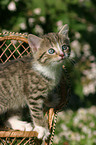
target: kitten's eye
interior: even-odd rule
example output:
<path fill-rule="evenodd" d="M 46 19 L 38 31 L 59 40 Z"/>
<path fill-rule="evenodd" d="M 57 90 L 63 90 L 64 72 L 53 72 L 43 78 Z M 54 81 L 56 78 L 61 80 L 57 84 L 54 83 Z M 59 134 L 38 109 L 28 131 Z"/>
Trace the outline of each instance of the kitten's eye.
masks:
<path fill-rule="evenodd" d="M 48 51 L 49 54 L 52 54 L 56 51 L 52 48 L 50 48 Z"/>
<path fill-rule="evenodd" d="M 67 45 L 62 45 L 62 50 L 65 50 L 69 47 Z"/>

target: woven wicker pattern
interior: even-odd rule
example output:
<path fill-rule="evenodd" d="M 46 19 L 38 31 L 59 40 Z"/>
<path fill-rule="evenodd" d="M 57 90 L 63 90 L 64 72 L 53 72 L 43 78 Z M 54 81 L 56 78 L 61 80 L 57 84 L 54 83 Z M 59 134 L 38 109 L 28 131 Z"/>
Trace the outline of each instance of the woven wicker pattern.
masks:
<path fill-rule="evenodd" d="M 23 36 L 25 35 L 17 36 L 15 36 L 9 33 L 9 36 L 6 36 L 6 32 L 4 35 L 3 33 L 3 37 L 1 34 L 0 41 L 0 62 L 5 63 L 8 61 L 13 60 L 11 59 L 16 59 L 22 57 L 24 55 L 26 55 L 30 53 L 30 49 L 27 43 L 26 44 L 27 40 L 27 35 Z"/>
<path fill-rule="evenodd" d="M 0 63 L 4 63 L 3 64 L 13 59 L 16 59 L 22 57 L 23 55 L 27 55 L 31 53 L 30 49 L 28 44 L 27 35 L 23 34 L 13 33 L 0 33 Z M 20 131 L 16 131 L 8 130 L 6 131 L 0 131 L 0 145 L 22 145 L 20 144 L 28 145 L 32 145 L 36 144 L 37 145 L 42 144 L 40 143 L 42 142 L 37 139 L 34 138 L 37 136 L 37 133 L 33 131 L 29 132 L 25 131 L 26 132 Z M 49 126 L 51 126 L 53 110 L 51 110 L 51 116 L 49 112 Z M 47 145 L 48 145 L 48 143 L 44 143 Z"/>
<path fill-rule="evenodd" d="M 34 140 L 31 138 L 27 138 L 23 137 L 25 138 L 21 138 L 13 137 L 15 138 L 7 137 L 9 138 L 5 137 L 7 138 L 0 138 L 0 144 L 3 145 L 3 144 L 6 145 L 16 145 L 14 144 L 19 145 L 23 144 L 26 145 L 35 145 L 35 144 L 36 143 L 36 144 L 39 144 L 37 143 L 35 141 L 35 143 L 34 142 Z"/>

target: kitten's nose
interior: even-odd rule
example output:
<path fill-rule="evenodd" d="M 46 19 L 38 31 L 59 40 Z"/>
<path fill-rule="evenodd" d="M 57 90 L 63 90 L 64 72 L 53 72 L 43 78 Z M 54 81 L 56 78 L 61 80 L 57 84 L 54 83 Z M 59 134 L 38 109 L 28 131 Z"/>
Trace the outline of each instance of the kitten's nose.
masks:
<path fill-rule="evenodd" d="M 63 53 L 59 55 L 63 60 L 64 57 L 64 53 Z"/>

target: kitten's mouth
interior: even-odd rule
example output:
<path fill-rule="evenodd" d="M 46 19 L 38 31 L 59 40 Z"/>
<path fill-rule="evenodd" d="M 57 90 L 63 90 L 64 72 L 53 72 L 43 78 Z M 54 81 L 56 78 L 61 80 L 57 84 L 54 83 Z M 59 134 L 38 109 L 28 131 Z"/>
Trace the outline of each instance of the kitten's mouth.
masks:
<path fill-rule="evenodd" d="M 65 57 L 61 57 L 58 61 L 60 62 L 64 61 Z"/>
<path fill-rule="evenodd" d="M 64 60 L 65 59 L 61 59 L 56 62 L 61 63 L 64 61 Z"/>
<path fill-rule="evenodd" d="M 60 57 L 56 60 L 54 60 L 54 63 L 60 64 L 61 63 L 64 61 L 66 57 Z"/>

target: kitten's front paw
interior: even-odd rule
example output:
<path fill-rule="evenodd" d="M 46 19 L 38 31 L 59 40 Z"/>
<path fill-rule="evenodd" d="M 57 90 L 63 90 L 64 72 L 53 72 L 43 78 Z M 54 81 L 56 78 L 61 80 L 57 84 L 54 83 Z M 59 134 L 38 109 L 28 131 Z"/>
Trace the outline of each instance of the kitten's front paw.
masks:
<path fill-rule="evenodd" d="M 41 126 L 35 126 L 34 131 L 36 131 L 38 134 L 38 139 L 41 139 L 46 140 L 50 134 L 49 130 Z"/>
<path fill-rule="evenodd" d="M 10 127 L 15 130 L 28 131 L 32 131 L 33 127 L 32 129 L 31 123 L 26 123 L 28 122 L 19 120 L 19 117 L 17 116 L 13 116 L 9 118 L 6 123 L 8 127 Z"/>

